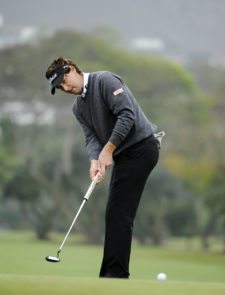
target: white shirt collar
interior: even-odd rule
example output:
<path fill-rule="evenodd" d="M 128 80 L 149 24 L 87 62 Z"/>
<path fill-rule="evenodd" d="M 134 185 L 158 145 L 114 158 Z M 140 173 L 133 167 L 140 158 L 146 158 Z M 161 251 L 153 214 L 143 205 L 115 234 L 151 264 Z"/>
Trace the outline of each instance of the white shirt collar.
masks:
<path fill-rule="evenodd" d="M 83 73 L 83 91 L 81 95 L 81 97 L 83 97 L 84 98 L 86 94 L 88 85 L 88 81 L 90 73 Z"/>

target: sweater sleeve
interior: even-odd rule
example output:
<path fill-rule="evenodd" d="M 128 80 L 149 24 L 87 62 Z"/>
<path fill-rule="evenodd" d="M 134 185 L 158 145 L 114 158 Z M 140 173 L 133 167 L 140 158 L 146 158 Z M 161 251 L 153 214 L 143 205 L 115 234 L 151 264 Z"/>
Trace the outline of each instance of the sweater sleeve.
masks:
<path fill-rule="evenodd" d="M 133 104 L 130 96 L 131 94 L 128 89 L 123 82 L 119 77 L 109 72 L 105 72 L 102 76 L 100 82 L 101 92 L 106 103 L 111 112 L 115 115 L 117 119 L 109 140 L 110 142 L 114 144 L 118 147 L 125 139 L 134 124 L 135 120 L 135 113 Z"/>
<path fill-rule="evenodd" d="M 85 139 L 85 143 L 87 152 L 90 160 L 97 160 L 102 149 L 102 146 L 96 134 L 91 126 L 88 125 L 79 113 L 79 111 L 76 102 L 75 102 L 72 109 L 74 114 L 82 128 L 84 133 Z"/>

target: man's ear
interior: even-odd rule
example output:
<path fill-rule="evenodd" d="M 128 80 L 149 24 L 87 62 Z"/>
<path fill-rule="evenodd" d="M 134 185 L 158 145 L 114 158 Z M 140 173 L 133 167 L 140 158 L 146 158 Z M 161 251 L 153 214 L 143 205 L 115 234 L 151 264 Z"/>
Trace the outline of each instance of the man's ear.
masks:
<path fill-rule="evenodd" d="M 76 71 L 75 67 L 71 65 L 69 66 L 70 70 L 71 71 Z"/>
<path fill-rule="evenodd" d="M 65 72 L 64 76 L 68 76 L 69 73 L 73 70 L 73 66 L 69 66 L 69 67 L 67 71 L 68 72 Z"/>

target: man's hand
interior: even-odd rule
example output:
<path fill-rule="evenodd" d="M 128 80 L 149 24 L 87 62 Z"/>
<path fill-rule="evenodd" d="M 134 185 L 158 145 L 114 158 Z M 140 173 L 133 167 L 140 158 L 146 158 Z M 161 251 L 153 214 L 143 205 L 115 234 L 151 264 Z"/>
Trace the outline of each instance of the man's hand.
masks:
<path fill-rule="evenodd" d="M 91 178 L 92 182 L 99 171 L 99 169 L 98 160 L 91 160 L 91 164 L 89 172 L 90 176 L 90 180 Z"/>
<path fill-rule="evenodd" d="M 99 153 L 99 157 L 98 161 L 100 174 L 101 175 L 99 181 L 100 182 L 104 179 L 106 171 L 107 168 L 112 165 L 113 161 L 113 153 L 116 148 L 116 146 L 110 142 L 108 142 L 104 147 L 100 154 Z"/>
<path fill-rule="evenodd" d="M 96 184 L 100 183 L 104 178 L 104 176 L 101 171 L 100 167 L 99 162 L 98 160 L 91 160 L 91 166 L 89 171 L 91 180 L 93 181 L 96 175 L 98 174 L 98 176 Z"/>
<path fill-rule="evenodd" d="M 108 142 L 104 147 L 99 155 L 99 156 L 98 160 L 93 160 L 91 161 L 90 176 L 92 180 L 93 180 L 96 174 L 99 173 L 97 184 L 101 182 L 104 179 L 107 167 L 111 166 L 113 162 L 113 156 L 112 158 L 113 153 L 116 148 L 116 146 L 110 142 Z"/>

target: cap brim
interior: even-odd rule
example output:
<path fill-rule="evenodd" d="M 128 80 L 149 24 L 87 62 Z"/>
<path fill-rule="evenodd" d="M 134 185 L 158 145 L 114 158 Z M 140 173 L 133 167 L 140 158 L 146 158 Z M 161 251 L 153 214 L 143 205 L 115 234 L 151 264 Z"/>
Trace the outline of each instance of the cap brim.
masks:
<path fill-rule="evenodd" d="M 54 87 L 52 87 L 51 92 L 52 95 L 56 94 L 55 93 L 56 88 Z"/>

